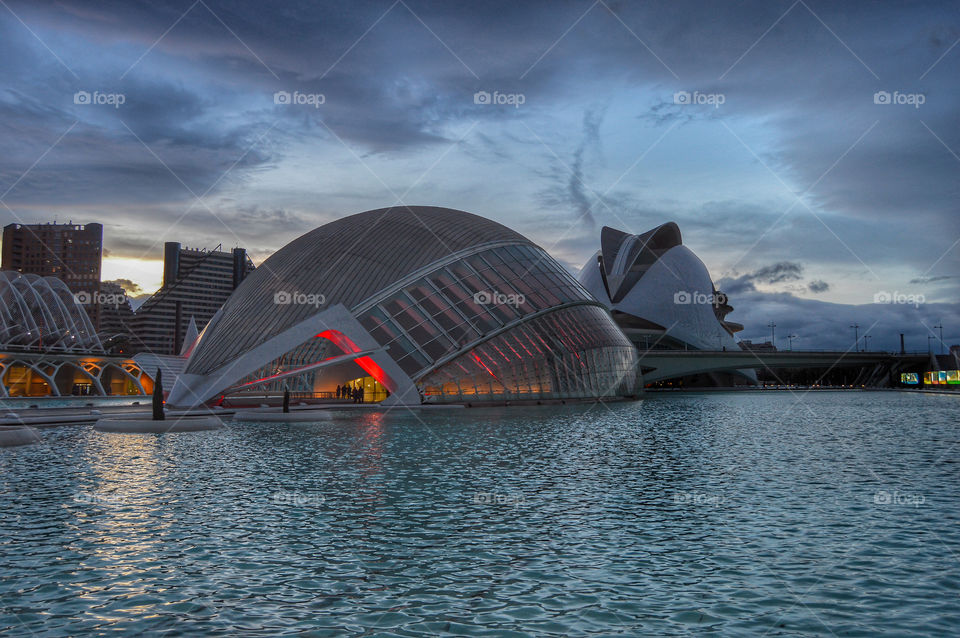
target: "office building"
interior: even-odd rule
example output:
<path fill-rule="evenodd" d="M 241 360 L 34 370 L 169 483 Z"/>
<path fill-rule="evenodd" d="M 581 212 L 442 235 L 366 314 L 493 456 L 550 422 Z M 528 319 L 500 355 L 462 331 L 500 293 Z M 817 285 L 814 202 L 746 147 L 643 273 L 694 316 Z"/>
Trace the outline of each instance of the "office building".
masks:
<path fill-rule="evenodd" d="M 133 338 L 131 346 L 135 351 L 163 354 L 180 354 L 191 318 L 201 330 L 220 309 L 224 302 L 255 267 L 243 248 L 236 248 L 231 251 L 209 250 L 183 248 L 178 242 L 166 242 L 164 249 L 163 283 L 161 288 L 141 305 L 132 318 Z"/>
<path fill-rule="evenodd" d="M 99 308 L 96 302 L 100 288 L 103 228 L 101 224 L 91 223 L 80 225 L 69 222 L 65 224 L 50 223 L 34 224 L 13 223 L 4 227 L 0 270 L 56 278 L 63 282 L 85 307 L 95 328 L 99 326 Z"/>

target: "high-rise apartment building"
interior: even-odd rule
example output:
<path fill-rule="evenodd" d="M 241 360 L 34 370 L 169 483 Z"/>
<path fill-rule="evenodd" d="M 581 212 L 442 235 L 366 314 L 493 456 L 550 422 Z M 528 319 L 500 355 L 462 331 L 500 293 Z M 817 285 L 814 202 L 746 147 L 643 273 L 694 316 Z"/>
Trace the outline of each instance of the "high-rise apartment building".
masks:
<path fill-rule="evenodd" d="M 255 267 L 243 248 L 236 248 L 229 252 L 216 249 L 212 251 L 184 248 L 177 242 L 165 242 L 163 284 L 156 293 L 142 304 L 131 321 L 134 335 L 132 345 L 135 350 L 152 352 L 158 354 L 179 354 L 192 316 L 201 331 L 234 290 Z"/>
<path fill-rule="evenodd" d="M 102 343 L 113 352 L 121 352 L 129 349 L 129 342 L 132 337 L 132 322 L 134 315 L 130 301 L 125 291 L 119 284 L 109 282 L 101 282 L 99 303 L 100 321 L 99 331 Z"/>
<path fill-rule="evenodd" d="M 9 223 L 3 230 L 1 269 L 54 277 L 62 280 L 84 306 L 95 326 L 99 326 L 99 310 L 97 302 L 100 290 L 103 226 L 97 222 L 80 225 L 69 222 L 65 224 L 50 223 L 36 224 Z"/>

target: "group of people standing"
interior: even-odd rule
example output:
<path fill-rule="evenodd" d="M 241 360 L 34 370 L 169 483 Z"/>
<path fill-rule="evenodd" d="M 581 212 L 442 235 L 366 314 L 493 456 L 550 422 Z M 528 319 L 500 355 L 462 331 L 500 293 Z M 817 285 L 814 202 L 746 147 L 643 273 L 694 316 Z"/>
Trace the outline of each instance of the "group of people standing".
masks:
<path fill-rule="evenodd" d="M 364 390 L 362 386 L 358 387 L 351 387 L 346 385 L 342 386 L 338 385 L 336 388 L 336 398 L 347 398 L 352 399 L 353 403 L 362 403 L 364 400 Z"/>

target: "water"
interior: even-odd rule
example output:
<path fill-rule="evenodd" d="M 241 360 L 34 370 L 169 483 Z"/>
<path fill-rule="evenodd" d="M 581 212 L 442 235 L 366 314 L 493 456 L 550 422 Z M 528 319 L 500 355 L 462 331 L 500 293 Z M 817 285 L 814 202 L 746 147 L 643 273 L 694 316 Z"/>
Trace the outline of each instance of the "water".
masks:
<path fill-rule="evenodd" d="M 0 634 L 47 636 L 115 631 L 127 634 L 487 635 L 703 635 L 947 635 L 960 629 L 960 498 L 958 494 L 960 397 L 896 393 L 822 392 L 799 397 L 789 393 L 673 395 L 607 406 L 449 410 L 430 413 L 349 414 L 318 424 L 232 425 L 224 431 L 162 435 L 101 434 L 84 425 L 43 430 L 46 445 L 0 451 Z"/>
<path fill-rule="evenodd" d="M 51 408 L 81 408 L 91 406 L 101 407 L 106 406 L 126 406 L 134 403 L 149 404 L 151 400 L 150 395 L 128 395 L 126 396 L 111 396 L 107 397 L 97 396 L 59 397 L 21 397 L 0 399 L 0 410 L 11 410 L 15 411 L 26 410 L 33 404 L 42 409 Z"/>

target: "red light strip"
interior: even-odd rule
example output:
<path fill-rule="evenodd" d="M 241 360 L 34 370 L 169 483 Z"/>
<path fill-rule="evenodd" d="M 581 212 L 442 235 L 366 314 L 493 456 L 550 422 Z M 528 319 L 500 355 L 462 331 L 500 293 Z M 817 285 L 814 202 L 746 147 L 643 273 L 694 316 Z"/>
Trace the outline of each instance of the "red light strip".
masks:
<path fill-rule="evenodd" d="M 397 385 L 394 382 L 376 362 L 369 356 L 363 356 L 354 360 L 360 367 L 377 381 L 391 392 L 396 392 Z M 358 346 L 348 337 L 340 331 L 332 330 L 326 330 L 314 336 L 317 338 L 323 338 L 328 340 L 346 354 L 361 352 L 363 350 Z"/>

